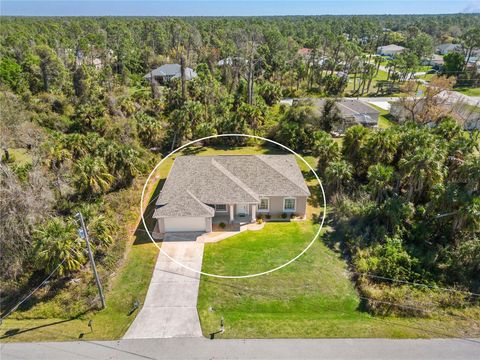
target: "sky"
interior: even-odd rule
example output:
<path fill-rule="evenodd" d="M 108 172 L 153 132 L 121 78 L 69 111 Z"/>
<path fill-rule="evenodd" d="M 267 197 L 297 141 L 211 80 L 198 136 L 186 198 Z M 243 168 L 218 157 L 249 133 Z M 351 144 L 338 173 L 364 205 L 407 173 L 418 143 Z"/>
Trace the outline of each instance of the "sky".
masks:
<path fill-rule="evenodd" d="M 421 0 L 417 1 L 405 0 L 372 0 L 368 1 L 354 0 L 346 0 L 278 1 L 249 1 L 227 0 L 220 1 L 200 0 L 193 1 L 189 0 L 105 0 L 101 1 L 83 0 L 59 0 L 55 1 L 35 0 L 0 0 L 0 15 L 36 16 L 247 16 L 278 15 L 326 15 L 393 14 L 440 14 L 465 12 L 470 13 L 480 13 L 480 0 Z"/>

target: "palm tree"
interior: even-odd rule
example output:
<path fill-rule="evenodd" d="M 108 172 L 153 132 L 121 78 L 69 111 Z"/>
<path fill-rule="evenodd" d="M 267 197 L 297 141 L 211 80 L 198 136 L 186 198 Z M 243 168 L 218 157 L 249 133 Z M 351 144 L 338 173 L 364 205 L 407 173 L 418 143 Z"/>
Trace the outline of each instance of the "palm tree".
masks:
<path fill-rule="evenodd" d="M 392 188 L 392 184 L 394 177 L 394 168 L 390 166 L 386 166 L 381 164 L 377 164 L 369 167 L 367 178 L 368 178 L 368 186 L 370 189 L 372 196 L 379 205 L 385 199 L 387 194 Z"/>
<path fill-rule="evenodd" d="M 445 175 L 445 169 L 443 159 L 443 152 L 437 147 L 433 146 L 428 148 L 417 148 L 417 151 L 400 160 L 399 167 L 402 175 L 401 182 L 406 183 L 408 187 L 407 194 L 407 200 L 411 201 L 419 199 L 425 192 L 427 190 L 442 182 Z"/>
<path fill-rule="evenodd" d="M 77 159 L 88 154 L 90 147 L 87 139 L 85 135 L 77 133 L 72 133 L 74 134 L 69 134 L 62 137 L 62 143 L 63 147 L 69 149 L 72 153 L 73 159 Z"/>
<path fill-rule="evenodd" d="M 344 160 L 340 160 L 331 163 L 327 168 L 325 173 L 328 185 L 333 191 L 333 193 L 342 192 L 347 187 L 348 183 L 352 178 L 353 170 L 352 166 Z"/>
<path fill-rule="evenodd" d="M 332 137 L 331 135 L 323 131 L 317 131 L 313 133 L 313 138 L 312 154 L 318 158 L 318 169 L 321 174 L 324 174 L 325 170 L 332 161 L 336 161 L 340 159 L 340 150 L 338 145 Z"/>
<path fill-rule="evenodd" d="M 254 136 L 258 130 L 264 123 L 264 118 L 261 110 L 257 106 L 253 106 L 246 103 L 243 103 L 239 108 L 237 114 L 240 119 L 249 125 L 249 126 L 253 131 Z"/>
<path fill-rule="evenodd" d="M 114 173 L 117 177 L 117 181 L 125 185 L 130 185 L 134 177 L 140 174 L 143 170 L 143 164 L 140 158 L 140 155 L 138 151 L 129 146 L 122 146 L 116 151 L 113 165 Z"/>
<path fill-rule="evenodd" d="M 393 161 L 395 154 L 396 154 L 399 142 L 399 137 L 395 130 L 387 130 L 374 132 L 368 138 L 366 142 L 366 151 L 370 154 L 369 159 L 372 164 L 376 163 L 389 164 Z"/>
<path fill-rule="evenodd" d="M 46 150 L 47 154 L 46 155 L 48 159 L 48 166 L 53 170 L 58 170 L 63 163 L 67 160 L 71 159 L 72 155 L 69 150 L 65 149 L 61 143 L 57 141 L 54 141 L 46 146 Z"/>
<path fill-rule="evenodd" d="M 343 141 L 342 152 L 344 156 L 354 168 L 357 175 L 361 176 L 366 174 L 368 168 L 366 167 L 365 160 L 367 157 L 366 146 L 366 142 L 370 133 L 370 130 L 360 125 L 358 125 L 350 128 L 346 131 L 345 136 Z"/>
<path fill-rule="evenodd" d="M 75 223 L 71 221 L 64 222 L 61 218 L 55 217 L 46 222 L 45 224 L 34 231 L 35 253 L 38 268 L 44 269 L 49 273 L 58 267 L 57 273 L 61 276 L 63 276 L 70 272 L 79 270 L 86 260 L 83 250 L 83 245 L 81 240 L 77 235 Z"/>
<path fill-rule="evenodd" d="M 104 161 L 100 158 L 96 157 L 86 156 L 76 162 L 74 171 L 75 177 L 75 183 L 77 188 L 82 194 L 90 196 L 106 192 L 110 187 L 114 180 L 113 176 L 109 173 L 108 168 Z"/>

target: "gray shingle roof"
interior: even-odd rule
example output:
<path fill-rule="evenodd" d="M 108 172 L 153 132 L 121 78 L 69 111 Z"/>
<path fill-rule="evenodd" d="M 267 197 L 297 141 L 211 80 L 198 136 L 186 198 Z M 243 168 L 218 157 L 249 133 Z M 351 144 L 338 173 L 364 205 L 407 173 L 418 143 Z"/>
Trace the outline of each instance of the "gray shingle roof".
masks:
<path fill-rule="evenodd" d="M 445 51 L 449 52 L 454 51 L 461 49 L 462 45 L 460 44 L 444 43 L 446 44 L 443 44 L 437 45 L 436 50 L 439 51 L 445 52 Z"/>
<path fill-rule="evenodd" d="M 181 78 L 181 64 L 165 64 L 148 73 L 145 78 L 149 79 L 152 75 L 155 77 L 167 76 L 175 78 Z M 197 77 L 197 73 L 192 69 L 186 66 L 185 71 L 185 76 L 186 80 L 190 80 Z"/>
<path fill-rule="evenodd" d="M 340 113 L 343 118 L 354 118 L 358 122 L 364 124 L 376 124 L 380 113 L 378 110 L 359 100 L 351 99 L 344 99 L 336 101 L 336 105 Z M 315 99 L 313 101 L 316 106 L 320 108 L 323 108 L 325 104 L 325 99 Z"/>
<path fill-rule="evenodd" d="M 391 44 L 387 45 L 378 47 L 378 49 L 376 50 L 383 51 L 403 51 L 405 48 L 401 46 L 394 44 Z"/>
<path fill-rule="evenodd" d="M 165 205 L 155 210 L 153 217 L 157 218 L 160 217 L 176 217 L 180 216 L 187 217 L 213 217 L 215 212 L 213 208 L 203 203 L 194 196 L 190 191 L 186 191 L 179 194 L 176 201 L 172 201 Z"/>
<path fill-rule="evenodd" d="M 158 207 L 155 212 L 154 217 L 184 216 L 214 216 L 208 209 L 213 209 L 206 205 L 240 203 L 260 203 L 260 196 L 309 196 L 310 193 L 299 168 L 293 155 L 221 155 L 219 156 L 180 156 L 176 158 L 156 203 Z"/>

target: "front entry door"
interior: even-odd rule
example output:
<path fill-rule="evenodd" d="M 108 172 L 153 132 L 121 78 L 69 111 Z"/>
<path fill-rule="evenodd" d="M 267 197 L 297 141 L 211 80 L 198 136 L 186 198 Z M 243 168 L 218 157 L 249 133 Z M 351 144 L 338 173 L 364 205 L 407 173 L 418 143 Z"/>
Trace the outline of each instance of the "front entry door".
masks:
<path fill-rule="evenodd" d="M 236 207 L 236 215 L 240 217 L 246 217 L 244 216 L 248 215 L 248 204 L 237 204 Z"/>

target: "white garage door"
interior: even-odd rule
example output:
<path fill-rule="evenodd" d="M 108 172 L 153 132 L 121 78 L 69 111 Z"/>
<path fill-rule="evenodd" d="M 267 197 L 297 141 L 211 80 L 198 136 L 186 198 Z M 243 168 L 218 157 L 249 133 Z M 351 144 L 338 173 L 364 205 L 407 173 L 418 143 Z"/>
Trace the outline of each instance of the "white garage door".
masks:
<path fill-rule="evenodd" d="M 179 232 L 200 231 L 205 231 L 206 225 L 206 219 L 202 217 L 181 217 L 177 218 L 164 218 L 165 224 L 165 232 Z"/>

